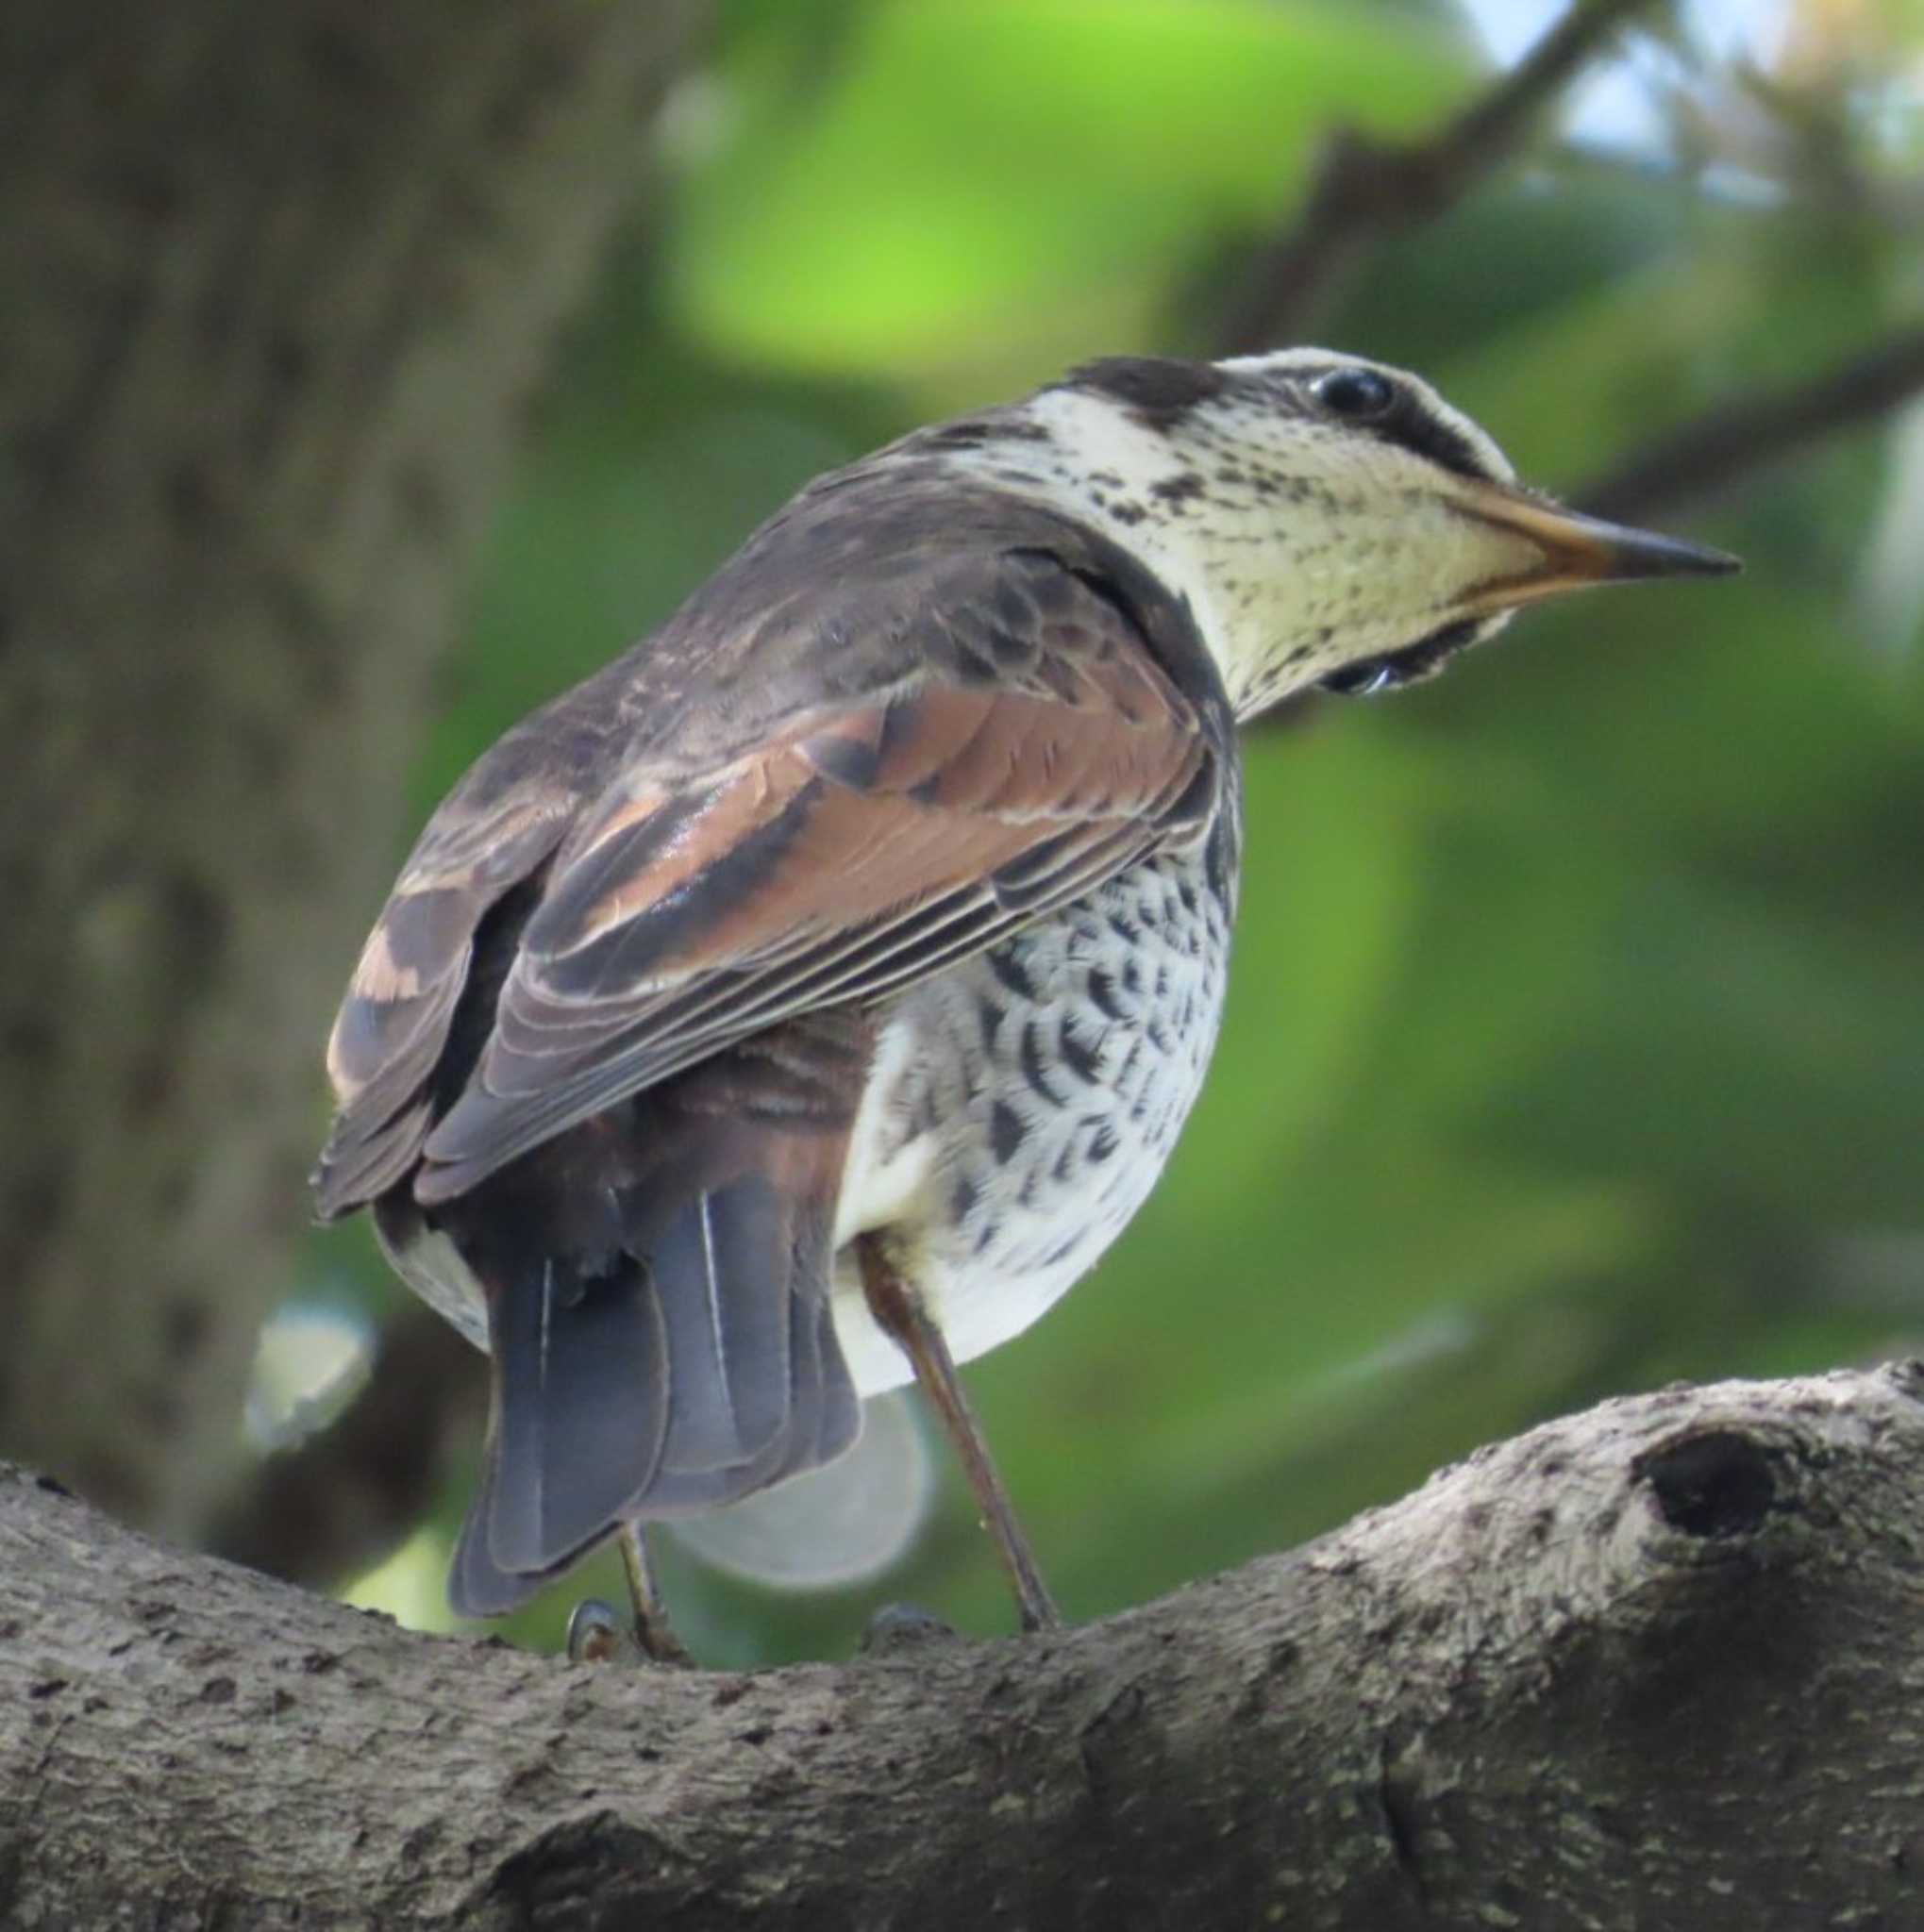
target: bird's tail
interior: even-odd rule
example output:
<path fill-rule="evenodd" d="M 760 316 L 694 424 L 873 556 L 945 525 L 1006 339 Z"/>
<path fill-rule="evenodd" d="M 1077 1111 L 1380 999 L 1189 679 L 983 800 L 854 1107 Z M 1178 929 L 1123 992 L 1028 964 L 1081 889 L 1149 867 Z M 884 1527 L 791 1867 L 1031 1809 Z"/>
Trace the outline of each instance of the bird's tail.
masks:
<path fill-rule="evenodd" d="M 587 1124 L 494 1177 L 445 1211 L 449 1229 L 487 1291 L 494 1396 L 484 1472 L 457 1548 L 448 1592 L 458 1613 L 483 1617 L 509 1611 L 627 1521 L 662 1518 L 720 1506 L 836 1457 L 855 1441 L 862 1413 L 829 1314 L 833 1216 L 849 1122 L 791 1109 L 732 1077 L 759 1056 L 753 1045 Z"/>

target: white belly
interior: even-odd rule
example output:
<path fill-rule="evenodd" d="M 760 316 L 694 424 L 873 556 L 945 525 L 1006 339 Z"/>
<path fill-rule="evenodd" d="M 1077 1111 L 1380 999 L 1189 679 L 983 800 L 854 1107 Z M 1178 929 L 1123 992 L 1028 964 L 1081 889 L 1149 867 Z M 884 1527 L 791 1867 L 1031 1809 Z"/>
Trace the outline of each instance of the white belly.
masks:
<path fill-rule="evenodd" d="M 1200 854 L 1147 861 L 1000 947 L 910 991 L 888 1016 L 855 1132 L 838 1215 L 834 1309 L 838 1335 L 860 1393 L 872 1394 L 910 1380 L 908 1360 L 869 1316 L 849 1242 L 858 1233 L 883 1228 L 959 1361 L 979 1355 L 1024 1330 L 1084 1274 L 1125 1226 L 1154 1185 L 1199 1089 L 1217 1031 L 1225 983 L 1230 910 L 1205 884 Z"/>

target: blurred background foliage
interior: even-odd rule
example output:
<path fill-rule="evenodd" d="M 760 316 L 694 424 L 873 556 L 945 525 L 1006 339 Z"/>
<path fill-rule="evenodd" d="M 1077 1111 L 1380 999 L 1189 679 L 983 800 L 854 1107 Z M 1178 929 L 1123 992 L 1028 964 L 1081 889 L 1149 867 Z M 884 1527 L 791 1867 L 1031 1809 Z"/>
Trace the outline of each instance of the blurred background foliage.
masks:
<path fill-rule="evenodd" d="M 1163 1186 L 1098 1273 L 1034 1330 L 969 1372 L 981 1411 L 1066 1612 L 1089 1617 L 1314 1533 L 1486 1440 L 1605 1395 L 1678 1378 L 1785 1374 L 1916 1345 L 1924 1330 L 1924 416 L 1916 408 L 1659 517 L 1746 557 L 1739 581 L 1614 594 L 1535 615 L 1438 683 L 1380 703 L 1329 701 L 1251 738 L 1247 874 L 1230 1010 L 1212 1081 Z M 661 128 L 676 177 L 666 208 L 623 251 L 543 408 L 516 497 L 497 530 L 415 790 L 421 816 L 495 733 L 647 629 L 804 479 L 925 419 L 1018 391 L 1096 352 L 1210 352 L 1254 247 L 1286 225 L 1330 128 L 1414 138 L 1470 101 L 1556 14 L 1525 0 L 736 0 Z M 1316 316 L 1316 338 L 1424 371 L 1497 434 L 1527 476 L 1572 496 L 1662 429 L 1761 385 L 1793 383 L 1879 340 L 1924 305 L 1924 8 L 1915 0 L 1720 0 L 1656 17 L 1567 93 L 1527 149 L 1439 219 L 1397 235 Z M 974 1631 L 1009 1627 L 1000 1579 L 946 1459 L 930 1457 L 933 1507 L 918 1509 L 895 1432 L 872 1495 L 859 1468 L 835 1507 L 895 1523 L 886 1573 L 828 1593 L 758 1587 L 671 1547 L 668 1586 L 694 1648 L 716 1664 L 844 1654 L 876 1603 L 912 1598 Z M 313 1237 L 289 1306 L 382 1321 L 402 1296 L 359 1226 Z M 460 1492 L 356 1595 L 432 1625 Z M 828 1507 L 783 1495 L 765 1507 L 800 1569 L 838 1567 Z M 618 1594 L 612 1564 L 582 1570 L 512 1626 L 521 1641 L 551 1645 L 582 1590 Z"/>

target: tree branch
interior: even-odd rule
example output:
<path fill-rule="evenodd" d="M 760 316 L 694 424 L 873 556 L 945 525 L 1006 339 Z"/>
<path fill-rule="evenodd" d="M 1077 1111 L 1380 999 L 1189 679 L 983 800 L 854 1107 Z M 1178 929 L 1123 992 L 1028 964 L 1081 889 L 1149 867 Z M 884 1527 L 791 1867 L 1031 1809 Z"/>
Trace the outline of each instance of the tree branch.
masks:
<path fill-rule="evenodd" d="M 1602 49 L 1619 25 L 1650 5 L 1650 0 L 1579 0 L 1526 56 L 1436 135 L 1417 143 L 1384 144 L 1352 129 L 1337 130 L 1327 145 L 1303 209 L 1294 225 L 1257 255 L 1221 332 L 1220 354 L 1250 353 L 1300 338 L 1310 320 L 1372 249 L 1392 234 L 1434 218 L 1462 199 L 1512 155 L 1551 101 Z"/>
<path fill-rule="evenodd" d="M 159 1548 L 17 1474 L 0 1476 L 0 1660 L 14 1680 L 0 1704 L 0 1865 L 14 1924 L 391 1927 L 1196 1925 L 1285 1923 L 1294 1928 L 1689 1925 L 1702 1932 L 1916 1918 L 1916 1730 L 1924 1701 L 1924 1365 L 1770 1385 L 1730 1384 L 1615 1402 L 1487 1450 L 1319 1541 L 1096 1625 L 1011 1642 L 929 1639 L 908 1654 L 747 1676 L 574 1668 L 492 1645 L 420 1638 L 221 1563 Z"/>
<path fill-rule="evenodd" d="M 1673 513 L 1680 506 L 1714 496 L 1751 474 L 1840 432 L 1865 426 L 1924 390 L 1924 325 L 1911 329 L 1798 386 L 1739 395 L 1650 441 L 1572 499 L 1594 514 L 1626 522 Z"/>
<path fill-rule="evenodd" d="M 296 1224 L 315 1124 L 315 1048 L 389 865 L 407 761 L 456 600 L 507 479 L 529 392 L 620 217 L 650 178 L 655 106 L 681 71 L 704 10 L 691 3 L 300 0 L 253 8 L 218 0 L 65 0 L 57 8 L 0 8 L 0 712 L 9 723 L 0 847 L 8 935 L 0 998 L 0 1442 L 126 1516 L 179 1533 L 200 1525 L 231 1479 L 237 1413 L 260 1322 Z"/>

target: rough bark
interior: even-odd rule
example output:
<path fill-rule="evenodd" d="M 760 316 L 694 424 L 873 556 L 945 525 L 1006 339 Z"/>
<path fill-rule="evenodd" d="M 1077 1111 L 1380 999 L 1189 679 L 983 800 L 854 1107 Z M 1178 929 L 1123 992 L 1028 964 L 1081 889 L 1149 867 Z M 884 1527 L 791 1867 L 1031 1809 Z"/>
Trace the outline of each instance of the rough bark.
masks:
<path fill-rule="evenodd" d="M 1924 1924 L 1924 1364 L 1782 1384 L 1681 1389 L 1609 1405 L 1479 1453 L 1407 1499 L 1309 1545 L 1096 1625 L 1015 1641 L 929 1638 L 907 1652 L 751 1676 L 574 1667 L 479 1643 L 421 1638 L 217 1562 L 159 1548 L 18 1474 L 0 1482 L 1 1880 L 8 1925 L 510 1927 L 1358 1927 L 1690 1928 L 1697 1932 Z"/>
<path fill-rule="evenodd" d="M 6 969 L 0 975 L 0 1442 L 129 1517 L 179 1529 L 196 1522 L 221 1486 L 260 1311 L 278 1287 L 319 1111 L 314 1047 L 391 859 L 406 756 L 467 557 L 498 491 L 523 398 L 614 219 L 640 184 L 650 106 L 673 71 L 689 9 L 631 0 L 279 1 L 269 7 L 67 0 L 0 15 L 0 738 L 8 747 L 0 842 Z"/>

